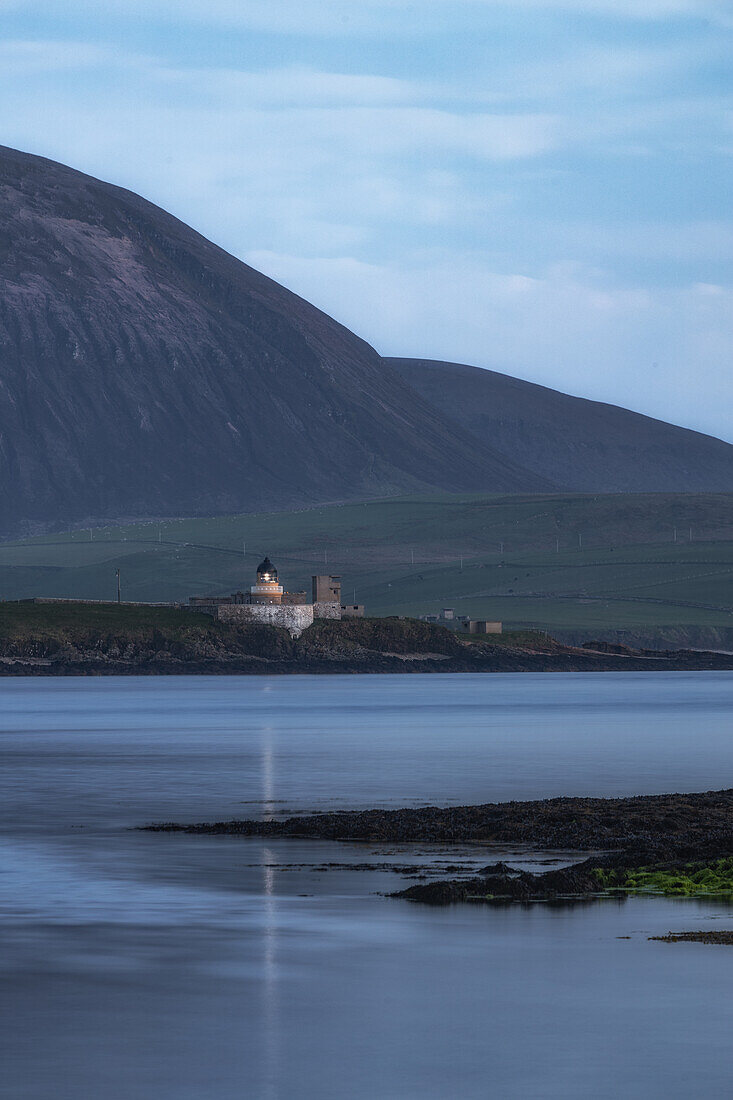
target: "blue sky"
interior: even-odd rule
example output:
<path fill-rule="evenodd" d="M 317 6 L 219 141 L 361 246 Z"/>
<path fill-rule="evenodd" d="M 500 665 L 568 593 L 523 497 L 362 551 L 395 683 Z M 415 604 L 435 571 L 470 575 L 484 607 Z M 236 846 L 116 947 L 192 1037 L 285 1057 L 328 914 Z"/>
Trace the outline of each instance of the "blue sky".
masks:
<path fill-rule="evenodd" d="M 447 358 L 498 369 L 573 393 L 608 400 L 733 440 L 733 187 L 733 1 L 723 0 L 193 0 L 0 0 L 0 142 L 47 156 L 126 186 L 157 202 L 238 256 L 276 278 L 341 320 L 385 353 Z"/>

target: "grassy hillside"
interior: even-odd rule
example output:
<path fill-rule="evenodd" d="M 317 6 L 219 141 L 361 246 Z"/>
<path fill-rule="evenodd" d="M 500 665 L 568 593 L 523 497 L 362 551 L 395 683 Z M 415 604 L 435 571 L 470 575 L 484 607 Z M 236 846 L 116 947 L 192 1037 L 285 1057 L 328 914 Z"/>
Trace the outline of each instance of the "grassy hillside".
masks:
<path fill-rule="evenodd" d="M 308 589 L 312 572 L 341 573 L 345 599 L 366 603 L 370 613 L 418 615 L 452 605 L 458 614 L 500 619 L 515 627 L 535 626 L 561 632 L 628 632 L 630 641 L 660 630 L 683 641 L 699 630 L 703 640 L 733 629 L 733 494 L 573 494 L 558 496 L 434 496 L 318 508 L 295 512 L 166 522 L 97 529 L 0 544 L 0 599 L 37 595 L 114 598 L 116 568 L 121 570 L 123 598 L 134 600 L 176 600 L 195 594 L 227 592 L 249 585 L 257 562 L 269 552 L 289 590 Z"/>

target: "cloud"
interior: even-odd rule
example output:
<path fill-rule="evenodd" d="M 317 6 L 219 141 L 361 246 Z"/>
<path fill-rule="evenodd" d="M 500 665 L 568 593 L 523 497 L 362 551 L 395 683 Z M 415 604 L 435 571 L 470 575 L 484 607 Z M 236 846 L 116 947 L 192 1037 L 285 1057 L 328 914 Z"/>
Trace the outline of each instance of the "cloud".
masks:
<path fill-rule="evenodd" d="M 701 220 L 686 222 L 620 222 L 605 224 L 594 222 L 583 224 L 569 222 L 556 227 L 555 248 L 559 247 L 561 238 L 567 250 L 585 255 L 591 250 L 608 258 L 619 256 L 639 261 L 654 259 L 672 263 L 733 264 L 733 222 L 722 220 Z"/>
<path fill-rule="evenodd" d="M 423 93 L 420 86 L 397 78 L 368 74 L 319 71 L 301 65 L 255 72 L 239 71 L 226 68 L 212 69 L 186 69 L 168 74 L 168 79 L 177 79 L 189 86 L 193 80 L 208 94 L 214 94 L 244 102 L 281 109 L 308 106 L 338 106 L 393 105 L 418 100 Z"/>
<path fill-rule="evenodd" d="M 672 19 L 695 19 L 723 26 L 733 26 L 733 5 L 727 0 L 306 0 L 206 0 L 106 0 L 101 8 L 98 0 L 65 0 L 62 15 L 67 19 L 86 17 L 96 20 L 116 14 L 127 20 L 155 24 L 161 21 L 196 23 L 257 31 L 270 34 L 332 37 L 339 38 L 361 35 L 400 34 L 414 38 L 437 31 L 478 28 L 494 15 L 545 13 L 593 19 L 600 17 L 644 23 Z M 59 6 L 55 0 L 0 0 L 0 9 L 21 9 L 39 19 L 45 15 L 58 18 Z"/>
<path fill-rule="evenodd" d="M 716 72 L 728 72 L 725 36 L 681 28 L 607 35 L 594 23 L 585 36 L 563 19 L 563 35 L 534 40 L 524 55 L 493 41 L 485 65 L 456 66 L 443 42 L 407 58 L 355 46 L 270 43 L 237 68 L 238 47 L 219 51 L 221 25 L 201 51 L 176 50 L 177 35 L 143 36 L 151 54 L 84 38 L 0 43 L 0 90 L 4 108 L 0 141 L 57 159 L 143 193 L 218 243 L 293 286 L 387 351 L 468 360 L 721 433 L 730 399 L 731 295 L 723 269 L 733 250 L 722 163 L 730 138 L 729 99 Z M 364 30 L 371 18 L 387 34 L 399 14 L 406 26 L 414 19 L 400 0 L 386 8 L 379 1 L 216 4 L 211 19 L 278 21 L 280 17 L 334 28 L 336 13 L 348 11 Z M 478 0 L 418 0 L 421 30 L 449 15 L 464 27 L 498 5 Z M 150 0 L 145 16 L 137 0 L 107 0 L 106 15 L 116 7 L 126 21 L 195 16 L 194 5 Z M 599 13 L 612 5 L 554 0 L 516 0 L 513 27 L 523 29 L 532 10 Z M 701 2 L 634 1 L 634 9 L 687 17 L 707 11 Z M 619 0 L 612 10 L 631 15 L 631 2 Z M 284 57 L 319 57 L 310 66 Z M 699 373 L 700 384 L 690 384 L 690 363 Z M 63 12 L 81 9 L 71 0 Z"/>
<path fill-rule="evenodd" d="M 604 225 L 595 217 L 583 223 L 579 209 L 551 223 L 536 210 L 523 224 L 521 204 L 540 195 L 552 199 L 570 187 L 573 155 L 635 155 L 666 141 L 674 143 L 675 158 L 687 142 L 697 153 L 710 142 L 709 120 L 725 120 L 718 101 L 651 98 L 612 109 L 609 101 L 574 113 L 559 103 L 554 113 L 525 109 L 474 109 L 471 101 L 438 106 L 434 100 L 449 98 L 440 82 L 292 66 L 238 72 L 230 66 L 197 68 L 83 42 L 5 42 L 0 48 L 0 88 L 5 108 L 0 141 L 46 155 L 140 192 L 173 211 L 230 249 L 265 248 L 291 254 L 302 248 L 304 256 L 359 248 L 363 257 L 387 259 L 412 232 L 444 232 L 437 243 L 444 248 L 448 231 L 458 239 L 472 234 L 477 245 L 508 253 L 535 240 L 535 250 L 552 247 L 556 260 L 641 254 L 646 240 L 652 256 L 664 253 L 649 224 L 641 235 L 627 222 Z M 706 235 L 712 256 L 720 252 L 713 227 Z M 687 237 L 703 259 L 703 233 Z M 636 73 L 647 66 L 649 50 L 630 66 Z M 563 67 L 558 60 L 544 63 L 546 71 Z M 609 65 L 623 65 L 601 51 Z M 594 48 L 595 68 L 604 69 Z"/>
<path fill-rule="evenodd" d="M 551 116 L 539 114 L 476 113 L 464 114 L 431 108 L 421 107 L 375 109 L 360 107 L 339 110 L 336 114 L 316 109 L 306 109 L 297 112 L 298 124 L 312 135 L 328 132 L 330 140 L 337 142 L 341 148 L 361 149 L 373 155 L 402 157 L 416 153 L 438 158 L 445 154 L 481 159 L 500 160 L 530 157 L 546 152 L 558 143 L 558 121 Z M 286 116 L 283 121 L 288 128 L 293 120 Z"/>
<path fill-rule="evenodd" d="M 689 41 L 658 45 L 627 44 L 623 46 L 573 42 L 571 47 L 558 51 L 555 56 L 528 61 L 507 60 L 491 73 L 491 86 L 495 98 L 502 88 L 504 98 L 535 102 L 562 100 L 577 101 L 576 97 L 589 92 L 599 94 L 606 103 L 652 93 L 694 69 L 704 65 L 718 54 L 724 62 L 728 53 L 724 42 L 714 45 L 710 42 L 697 43 Z M 482 92 L 470 82 L 463 92 L 475 99 Z"/>
<path fill-rule="evenodd" d="M 501 160 L 534 156 L 557 145 L 558 121 L 549 114 L 525 111 L 465 111 L 426 105 L 424 100 L 436 92 L 427 85 L 379 75 L 320 71 L 301 66 L 250 72 L 223 68 L 178 68 L 146 55 L 124 54 L 85 42 L 7 41 L 0 45 L 1 78 L 51 74 L 60 70 L 96 70 L 104 79 L 103 104 L 110 118 L 120 113 L 121 96 L 115 93 L 115 81 L 124 80 L 126 96 L 147 94 L 148 102 L 139 104 L 141 116 L 151 118 L 175 111 L 181 119 L 179 126 L 203 125 L 208 111 L 216 131 L 224 119 L 230 131 L 249 137 L 253 128 L 274 141 L 287 141 L 286 156 L 291 159 L 295 149 L 331 142 L 338 156 L 348 150 L 361 150 L 362 155 L 456 154 L 483 159 Z M 98 99 L 88 104 L 86 89 L 80 86 L 77 101 L 59 102 L 54 108 L 93 114 L 102 106 Z M 12 98 L 15 89 L 7 86 L 6 97 Z"/>
<path fill-rule="evenodd" d="M 0 43 L 0 70 L 3 79 L 20 76 L 29 77 L 36 75 L 46 76 L 63 70 L 74 71 L 105 67 L 116 62 L 115 51 L 105 46 L 83 41 L 38 40 L 8 40 Z M 129 64 L 129 59 L 124 63 Z"/>
<path fill-rule="evenodd" d="M 268 128 L 287 137 L 294 130 L 295 148 L 333 142 L 340 152 L 361 147 L 365 156 L 457 157 L 499 161 L 537 157 L 557 149 L 616 141 L 614 152 L 645 152 L 666 127 L 674 128 L 676 144 L 699 140 L 702 120 L 719 132 L 716 148 L 723 149 L 728 139 L 725 124 L 731 106 L 722 94 L 694 98 L 670 93 L 670 86 L 687 69 L 716 51 L 712 46 L 609 49 L 594 46 L 530 64 L 504 61 L 479 80 L 469 76 L 466 80 L 408 79 L 365 72 L 334 71 L 299 65 L 241 71 L 230 66 L 184 67 L 156 57 L 83 41 L 6 41 L 0 45 L 0 81 L 23 77 L 47 83 L 54 73 L 80 73 L 75 105 L 71 88 L 66 101 L 51 105 L 51 110 L 87 113 L 89 93 L 82 77 L 97 75 L 91 110 L 103 101 L 111 118 L 125 101 L 135 98 L 141 115 L 167 114 L 202 124 L 208 110 L 230 120 L 234 130 L 243 128 L 246 113 L 260 110 L 259 123 L 263 136 Z M 12 84 L 4 93 L 8 103 L 20 91 Z M 601 97 L 596 103 L 587 93 Z"/>
<path fill-rule="evenodd" d="M 425 105 L 422 84 L 367 74 L 338 73 L 297 67 L 250 72 L 175 67 L 142 55 L 119 55 L 84 43 L 6 42 L 0 49 L 0 80 L 5 108 L 2 139 L 113 178 L 124 165 L 136 164 L 138 190 L 164 177 L 187 191 L 246 183 L 248 192 L 290 192 L 295 208 L 304 193 L 319 195 L 324 216 L 331 196 L 350 186 L 352 209 L 410 214 L 410 208 L 433 219 L 461 197 L 469 209 L 472 201 L 461 193 L 457 162 L 510 162 L 531 159 L 557 147 L 564 139 L 561 119 L 533 111 L 469 111 Z M 49 78 L 58 70 L 72 70 L 77 58 L 79 79 L 59 82 L 50 97 L 46 81 L 30 82 L 40 70 Z M 124 183 L 135 187 L 124 170 Z"/>

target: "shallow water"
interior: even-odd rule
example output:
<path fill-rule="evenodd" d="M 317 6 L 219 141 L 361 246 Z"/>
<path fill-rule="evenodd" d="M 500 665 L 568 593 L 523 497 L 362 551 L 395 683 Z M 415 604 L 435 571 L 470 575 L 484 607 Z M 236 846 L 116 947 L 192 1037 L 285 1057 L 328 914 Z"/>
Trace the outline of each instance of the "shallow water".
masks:
<path fill-rule="evenodd" d="M 646 937 L 675 929 L 733 927 L 733 911 L 720 903 L 639 899 L 586 906 L 430 909 L 380 896 L 406 881 L 388 870 L 350 870 L 349 864 L 456 860 L 452 851 L 415 848 L 139 833 L 129 828 L 150 820 L 193 820 L 349 806 L 456 803 L 569 794 L 623 794 L 733 787 L 733 674 L 629 674 L 4 680 L 1 684 L 0 936 L 2 1097 L 215 1100 L 248 1097 L 648 1097 L 726 1094 L 733 1074 L 729 1004 L 733 951 L 719 946 L 649 943 Z M 459 851 L 466 865 L 487 863 L 493 852 Z"/>

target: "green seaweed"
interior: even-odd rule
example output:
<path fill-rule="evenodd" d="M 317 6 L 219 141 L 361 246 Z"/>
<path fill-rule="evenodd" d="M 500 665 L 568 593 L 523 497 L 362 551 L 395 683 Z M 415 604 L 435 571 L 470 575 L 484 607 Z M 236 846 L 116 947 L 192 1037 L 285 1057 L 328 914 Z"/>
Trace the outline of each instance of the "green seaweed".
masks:
<path fill-rule="evenodd" d="M 698 863 L 688 863 L 676 868 L 637 867 L 628 869 L 620 868 L 611 869 L 595 868 L 593 873 L 602 888 L 607 892 L 643 893 L 685 897 L 706 896 L 733 897 L 733 857 L 718 859 L 710 864 Z"/>

